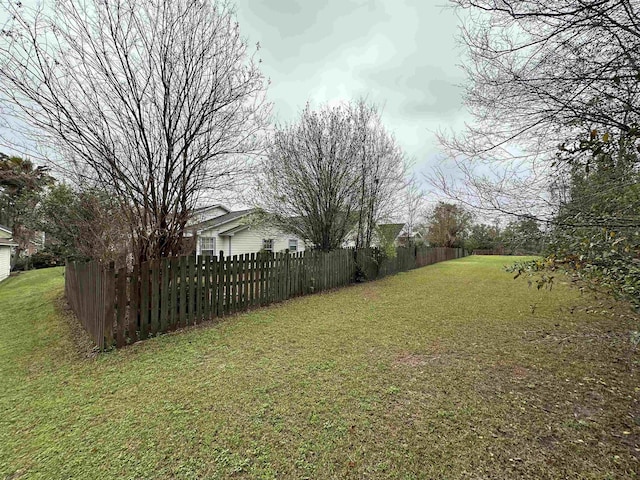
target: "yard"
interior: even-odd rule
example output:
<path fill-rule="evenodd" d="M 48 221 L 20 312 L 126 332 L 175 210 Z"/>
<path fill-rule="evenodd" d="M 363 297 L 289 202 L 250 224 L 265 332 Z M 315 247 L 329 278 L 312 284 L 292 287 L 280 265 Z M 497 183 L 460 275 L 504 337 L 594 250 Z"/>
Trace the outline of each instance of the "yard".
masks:
<path fill-rule="evenodd" d="M 640 470 L 640 397 L 639 354 L 631 349 L 628 332 L 639 327 L 624 307 L 609 304 L 560 282 L 551 291 L 529 288 L 525 279 L 514 280 L 501 267 L 514 259 L 505 257 L 469 257 L 426 267 L 374 282 L 301 298 L 178 334 L 166 335 L 116 351 L 89 357 L 75 322 L 60 308 L 63 285 L 62 269 L 36 270 L 5 281 L 0 287 L 0 478 L 452 478 L 635 478 Z"/>

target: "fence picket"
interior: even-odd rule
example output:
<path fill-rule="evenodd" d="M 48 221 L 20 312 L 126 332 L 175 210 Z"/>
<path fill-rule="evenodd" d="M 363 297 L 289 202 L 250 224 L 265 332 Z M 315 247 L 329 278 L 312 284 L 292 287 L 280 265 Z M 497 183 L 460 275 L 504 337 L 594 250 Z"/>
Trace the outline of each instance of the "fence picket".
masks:
<path fill-rule="evenodd" d="M 140 314 L 140 338 L 145 340 L 148 336 L 149 326 L 149 306 L 150 300 L 149 270 L 149 266 L 148 262 L 142 262 L 140 269 L 141 282 L 140 289 L 141 293 Z"/>
<path fill-rule="evenodd" d="M 239 292 L 238 277 L 238 255 L 233 255 L 231 262 L 231 302 L 230 306 L 231 310 L 231 313 L 235 313 L 237 309 Z"/>
<path fill-rule="evenodd" d="M 160 291 L 160 274 L 159 261 L 155 260 L 150 262 L 151 274 L 151 285 L 152 297 L 150 319 L 151 326 L 149 331 L 154 335 L 158 333 L 159 329 Z"/>
<path fill-rule="evenodd" d="M 225 259 L 224 270 L 224 284 L 225 288 L 224 301 L 224 313 L 227 314 L 231 313 L 232 295 L 232 274 L 231 272 L 233 257 L 228 255 Z"/>
<path fill-rule="evenodd" d="M 188 290 L 187 313 L 187 325 L 193 325 L 195 321 L 195 269 L 194 260 L 195 260 L 193 256 L 187 256 L 187 268 Z"/>
<path fill-rule="evenodd" d="M 115 287 L 117 301 L 116 312 L 116 347 L 119 348 L 125 345 L 126 343 L 125 329 L 126 327 L 125 323 L 127 306 L 127 271 L 126 266 L 118 270 L 116 278 L 116 289 Z"/>
<path fill-rule="evenodd" d="M 223 276 L 224 260 L 224 256 L 223 251 L 220 251 L 219 256 L 216 274 L 216 282 L 215 282 L 217 290 L 217 316 L 224 316 L 224 294 L 223 296 L 224 289 Z"/>
<path fill-rule="evenodd" d="M 195 286 L 196 292 L 195 298 L 196 304 L 195 310 L 196 318 L 196 323 L 200 323 L 203 319 L 204 315 L 204 285 L 203 287 L 204 277 L 203 279 L 204 274 L 203 269 L 204 269 L 202 256 L 198 256 L 196 263 L 196 282 Z"/>
<path fill-rule="evenodd" d="M 169 283 L 169 258 L 162 258 L 160 265 L 161 288 L 160 291 L 160 325 L 159 330 L 162 332 L 167 331 L 169 326 L 169 300 L 170 296 Z"/>
<path fill-rule="evenodd" d="M 169 263 L 170 273 L 170 303 L 169 328 L 174 328 L 177 326 L 179 319 L 178 294 L 179 282 L 179 258 L 171 258 Z"/>
<path fill-rule="evenodd" d="M 187 278 L 187 270 L 186 257 L 182 255 L 179 259 L 179 272 L 178 293 L 179 297 L 178 302 L 178 320 L 177 327 L 183 327 L 186 325 L 187 283 L 186 276 Z"/>
<path fill-rule="evenodd" d="M 215 265 L 216 259 L 208 255 L 204 257 L 203 276 L 204 274 L 203 296 L 203 316 L 205 321 L 209 320 L 214 316 L 215 308 L 212 308 L 212 302 L 215 302 L 215 295 L 212 296 L 211 279 L 212 271 L 215 272 Z"/>
<path fill-rule="evenodd" d="M 459 248 L 398 247 L 393 258 L 380 258 L 374 249 L 347 249 L 325 253 L 316 251 L 245 254 L 225 257 L 221 250 L 219 257 L 195 257 L 165 258 L 135 265 L 129 275 L 125 267 L 116 271 L 113 265 L 105 267 L 95 262 L 68 262 L 65 277 L 65 294 L 70 305 L 99 348 L 119 347 L 177 327 L 193 324 L 222 315 L 246 310 L 255 305 L 264 305 L 302 295 L 336 288 L 357 281 L 356 272 L 362 272 L 366 281 L 444 261 L 465 257 L 469 252 Z"/>

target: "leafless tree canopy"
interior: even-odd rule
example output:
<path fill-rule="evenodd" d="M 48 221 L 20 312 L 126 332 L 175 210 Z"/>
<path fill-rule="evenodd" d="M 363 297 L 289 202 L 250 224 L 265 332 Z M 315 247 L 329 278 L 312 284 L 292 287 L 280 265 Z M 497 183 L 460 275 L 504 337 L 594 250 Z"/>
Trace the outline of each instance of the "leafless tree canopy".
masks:
<path fill-rule="evenodd" d="M 338 249 L 349 235 L 353 235 L 357 247 L 369 247 L 377 223 L 392 213 L 399 197 L 398 193 L 404 185 L 405 163 L 404 155 L 392 136 L 383 128 L 377 108 L 362 101 L 332 108 L 326 106 L 314 112 L 307 104 L 298 122 L 277 128 L 263 164 L 259 184 L 257 202 L 281 228 L 301 236 L 323 250 Z"/>
<path fill-rule="evenodd" d="M 640 23 L 638 2 L 629 0 L 453 0 L 467 20 L 461 31 L 461 39 L 468 53 L 464 66 L 468 79 L 465 102 L 474 119 L 462 136 L 443 135 L 441 139 L 446 151 L 459 167 L 458 189 L 442 170 L 431 179 L 450 195 L 482 207 L 510 213 L 542 215 L 554 211 L 558 198 L 551 193 L 562 191 L 563 171 L 556 158 L 559 144 L 563 149 L 572 150 L 577 139 L 588 138 L 591 131 L 606 132 L 613 138 L 637 129 L 640 112 Z"/>
<path fill-rule="evenodd" d="M 404 214 L 405 225 L 402 233 L 405 238 L 405 243 L 408 245 L 414 241 L 414 235 L 418 233 L 420 221 L 426 216 L 425 193 L 420 187 L 418 180 L 414 174 L 409 179 L 403 192 L 402 199 Z"/>
<path fill-rule="evenodd" d="M 5 30 L 0 45 L 0 84 L 3 91 L 1 107 L 40 135 L 38 139 L 57 148 L 74 180 L 103 188 L 117 197 L 130 227 L 134 253 L 142 260 L 178 252 L 184 226 L 201 192 L 222 187 L 237 179 L 246 154 L 258 151 L 268 111 L 264 98 L 265 83 L 241 36 L 231 8 L 226 2 L 203 0 L 147 0 L 81 1 L 62 0 L 55 3 L 53 11 L 29 11 L 18 3 L 8 8 L 14 20 Z"/>
<path fill-rule="evenodd" d="M 407 184 L 406 178 L 408 167 L 408 163 L 402 150 L 393 137 L 383 126 L 377 106 L 368 104 L 363 100 L 359 100 L 352 109 L 356 128 L 354 144 L 359 165 L 356 171 L 359 185 L 358 190 L 359 197 L 356 204 L 357 218 L 355 243 L 357 248 L 368 248 L 371 244 L 377 224 L 384 220 L 389 220 L 400 207 L 401 195 Z"/>

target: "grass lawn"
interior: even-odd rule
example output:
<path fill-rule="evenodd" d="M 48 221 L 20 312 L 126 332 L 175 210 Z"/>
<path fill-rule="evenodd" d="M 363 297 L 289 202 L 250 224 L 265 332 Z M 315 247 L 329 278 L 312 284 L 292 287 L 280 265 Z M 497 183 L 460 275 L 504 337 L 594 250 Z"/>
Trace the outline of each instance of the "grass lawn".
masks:
<path fill-rule="evenodd" d="M 534 478 L 637 478 L 640 467 L 640 354 L 631 350 L 628 331 L 639 327 L 621 306 L 612 306 L 559 282 L 551 291 L 538 291 L 501 270 L 513 257 L 469 257 L 423 268 L 379 281 L 298 299 L 182 333 L 162 336 L 130 347 L 89 358 L 79 349 L 75 324 L 57 306 L 63 290 L 62 269 L 39 270 L 14 277 L 0 284 L 0 478 L 84 479 L 113 478 Z"/>

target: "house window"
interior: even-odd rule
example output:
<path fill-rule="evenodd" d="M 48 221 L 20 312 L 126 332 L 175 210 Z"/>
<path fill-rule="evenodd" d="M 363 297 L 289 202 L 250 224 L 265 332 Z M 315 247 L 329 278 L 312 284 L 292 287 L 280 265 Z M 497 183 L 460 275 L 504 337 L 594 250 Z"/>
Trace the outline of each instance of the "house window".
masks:
<path fill-rule="evenodd" d="M 273 239 L 263 239 L 262 245 L 262 249 L 266 251 L 272 252 L 273 250 Z"/>
<path fill-rule="evenodd" d="M 215 248 L 216 250 L 216 241 L 215 237 L 199 237 L 200 247 L 200 255 L 205 256 L 216 256 Z"/>
<path fill-rule="evenodd" d="M 298 240 L 296 239 L 289 239 L 288 247 L 290 252 L 297 252 L 298 248 Z"/>

